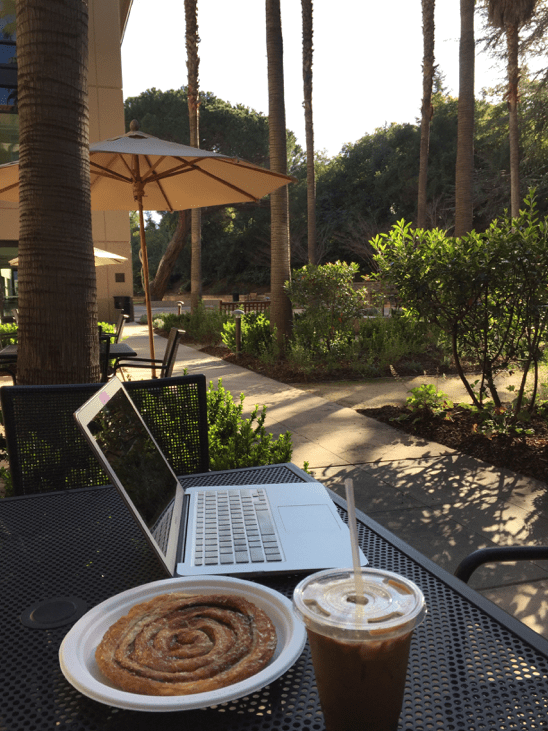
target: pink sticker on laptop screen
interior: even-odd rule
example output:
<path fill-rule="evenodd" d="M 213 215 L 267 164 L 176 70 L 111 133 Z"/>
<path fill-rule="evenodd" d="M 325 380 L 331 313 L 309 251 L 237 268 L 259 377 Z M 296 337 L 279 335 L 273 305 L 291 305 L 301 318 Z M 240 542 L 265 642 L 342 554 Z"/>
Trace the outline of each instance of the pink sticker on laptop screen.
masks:
<path fill-rule="evenodd" d="M 99 397 L 102 404 L 104 404 L 108 402 L 109 399 L 110 401 L 110 396 L 105 392 L 103 392 L 99 394 Z"/>

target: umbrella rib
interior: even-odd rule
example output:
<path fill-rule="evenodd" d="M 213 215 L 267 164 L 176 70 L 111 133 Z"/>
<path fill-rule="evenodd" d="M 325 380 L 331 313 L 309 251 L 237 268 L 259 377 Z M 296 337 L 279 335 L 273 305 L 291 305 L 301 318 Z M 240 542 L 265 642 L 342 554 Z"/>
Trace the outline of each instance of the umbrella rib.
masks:
<path fill-rule="evenodd" d="M 192 170 L 200 173 L 214 180 L 223 186 L 232 190 L 245 197 L 250 201 L 256 201 L 260 199 L 252 195 L 246 191 L 199 167 L 190 165 L 189 168 L 189 172 Z M 181 173 L 173 171 L 153 177 L 157 179 L 161 179 L 174 176 Z"/>
<path fill-rule="evenodd" d="M 166 156 L 162 156 L 158 158 L 156 162 L 152 166 L 148 155 L 143 155 L 149 167 L 146 173 L 142 177 L 144 183 L 147 179 L 152 174 L 159 164 L 165 160 Z"/>
<path fill-rule="evenodd" d="M 233 165 L 250 171 L 268 175 L 272 177 L 281 178 L 287 180 L 288 183 L 298 181 L 295 177 L 280 173 L 264 168 L 259 167 L 252 164 L 248 164 L 244 161 L 237 158 L 228 158 L 224 160 L 225 164 Z M 207 159 L 206 157 L 201 159 Z"/>
<path fill-rule="evenodd" d="M 19 182 L 12 184 L 4 188 L 0 189 L 0 194 L 1 194 L 8 191 L 18 187 L 19 186 Z"/>
<path fill-rule="evenodd" d="M 159 180 L 153 180 L 154 175 L 151 175 L 155 169 L 165 158 L 165 155 L 159 158 L 153 166 L 150 161 L 149 156 L 145 155 L 145 159 L 148 165 L 149 165 L 149 169 L 146 173 L 142 178 L 142 181 L 145 186 L 149 182 L 156 182 L 163 198 L 166 203 L 166 209 L 173 213 L 174 209 Z"/>
<path fill-rule="evenodd" d="M 100 165 L 94 161 L 90 160 L 90 165 L 93 169 L 92 173 L 93 172 L 102 177 L 108 177 L 117 180 L 129 183 L 133 182 L 132 178 L 128 178 L 120 173 L 115 172 L 111 170 L 107 167 Z"/>

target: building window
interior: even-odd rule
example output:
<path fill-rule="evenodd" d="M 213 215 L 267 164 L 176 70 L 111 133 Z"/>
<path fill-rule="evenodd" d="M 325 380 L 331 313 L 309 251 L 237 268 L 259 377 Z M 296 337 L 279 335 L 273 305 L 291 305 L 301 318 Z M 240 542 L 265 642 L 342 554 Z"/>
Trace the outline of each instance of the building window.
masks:
<path fill-rule="evenodd" d="M 126 282 L 125 281 L 125 273 L 115 273 L 115 282 L 120 283 Z"/>
<path fill-rule="evenodd" d="M 4 163 L 19 159 L 19 129 L 17 109 L 17 75 L 15 29 L 15 15 L 10 12 L 8 4 L 0 0 L 0 163 Z"/>

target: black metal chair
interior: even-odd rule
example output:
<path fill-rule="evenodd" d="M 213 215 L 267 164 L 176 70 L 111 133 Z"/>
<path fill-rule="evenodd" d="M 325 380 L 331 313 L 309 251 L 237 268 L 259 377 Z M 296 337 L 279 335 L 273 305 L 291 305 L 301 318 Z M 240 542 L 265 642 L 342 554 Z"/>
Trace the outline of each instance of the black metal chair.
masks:
<path fill-rule="evenodd" d="M 511 562 L 526 560 L 544 560 L 548 559 L 548 546 L 503 546 L 501 547 L 490 547 L 476 550 L 463 559 L 458 566 L 454 573 L 456 577 L 467 583 L 475 570 L 486 563 Z"/>
<path fill-rule="evenodd" d="M 6 386 L 0 389 L 0 395 L 14 492 L 18 495 L 45 492 L 87 486 L 109 484 L 110 479 L 100 466 L 94 454 L 76 423 L 73 414 L 102 384 L 71 384 L 44 386 Z M 148 427 L 177 475 L 191 474 L 209 471 L 206 380 L 204 374 L 161 379 L 155 379 L 127 382 L 125 386 Z"/>
<path fill-rule="evenodd" d="M 0 357 L 0 374 L 5 374 L 9 375 L 12 379 L 13 384 L 15 385 L 17 381 L 17 359 L 12 357 Z"/>
<path fill-rule="evenodd" d="M 104 334 L 101 330 L 99 334 L 100 348 L 100 359 L 101 379 L 102 383 L 108 381 L 109 372 L 110 350 L 111 339 L 109 334 Z"/>
<path fill-rule="evenodd" d="M 111 341 L 118 344 L 121 340 L 125 324 L 128 319 L 129 321 L 129 315 L 124 314 L 123 310 L 119 310 L 119 315 L 117 319 L 115 332 L 106 334 L 110 337 Z"/>
<path fill-rule="evenodd" d="M 169 378 L 172 374 L 180 340 L 185 331 L 175 328 L 171 328 L 167 341 L 163 359 L 140 358 L 138 357 L 125 360 L 122 358 L 117 359 L 113 367 L 112 372 L 114 375 L 119 369 L 128 368 L 146 368 L 151 369 L 153 366 L 159 369 L 160 373 L 159 378 Z"/>

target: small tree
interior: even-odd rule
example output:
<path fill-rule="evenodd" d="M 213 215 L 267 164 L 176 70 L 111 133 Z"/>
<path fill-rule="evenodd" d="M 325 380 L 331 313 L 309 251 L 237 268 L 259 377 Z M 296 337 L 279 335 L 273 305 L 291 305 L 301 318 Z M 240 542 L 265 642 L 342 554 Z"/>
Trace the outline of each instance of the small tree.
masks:
<path fill-rule="evenodd" d="M 495 381 L 496 374 L 516 364 L 523 370 L 523 375 L 514 405 L 514 420 L 523 408 L 527 375 L 533 368 L 534 376 L 533 392 L 527 407 L 530 412 L 534 407 L 538 378 L 538 365 L 541 354 L 540 344 L 545 336 L 548 317 L 548 220 L 540 221 L 536 215 L 534 198 L 531 192 L 518 219 L 495 220 L 484 234 L 472 232 L 461 238 L 448 237 L 442 230 L 414 230 L 403 221 L 394 226 L 391 232 L 377 237 L 373 242 L 378 251 L 375 258 L 379 266 L 379 276 L 396 288 L 403 305 L 427 322 L 440 326 L 451 339 L 454 362 L 465 387 L 476 407 L 483 408 L 485 394 L 489 392 L 496 408 L 502 407 Z M 473 359 L 481 373 L 479 392 L 475 391 L 464 373 L 463 362 L 465 358 Z"/>
<path fill-rule="evenodd" d="M 313 337 L 316 349 L 331 351 L 333 346 L 338 339 L 352 337 L 354 330 L 354 323 L 366 305 L 364 289 L 354 289 L 353 282 L 359 269 L 357 264 L 338 261 L 322 265 L 309 264 L 294 272 L 292 281 L 286 283 L 285 287 L 294 308 L 301 308 L 305 311 L 295 325 L 295 334 L 304 329 Z"/>

